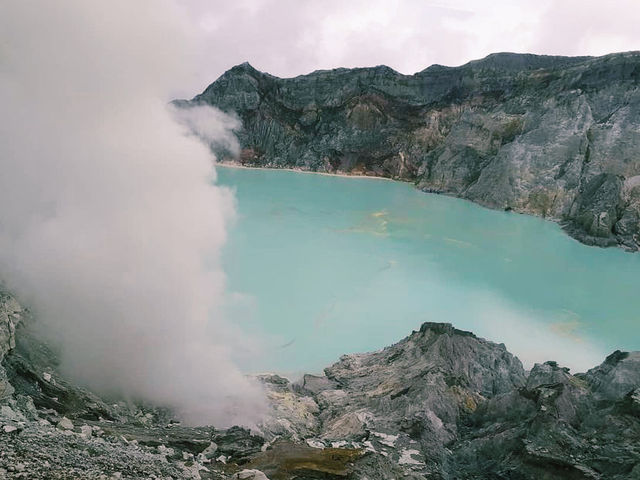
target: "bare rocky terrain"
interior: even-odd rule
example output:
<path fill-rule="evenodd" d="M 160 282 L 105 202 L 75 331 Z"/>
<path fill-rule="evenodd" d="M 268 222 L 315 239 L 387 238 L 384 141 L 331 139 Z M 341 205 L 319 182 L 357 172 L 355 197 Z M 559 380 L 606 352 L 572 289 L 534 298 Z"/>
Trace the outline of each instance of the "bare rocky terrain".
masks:
<path fill-rule="evenodd" d="M 587 373 L 575 374 L 551 361 L 533 366 L 530 372 L 501 344 L 492 343 L 445 323 L 427 323 L 399 342 L 378 352 L 344 355 L 321 376 L 307 375 L 294 383 L 275 374 L 259 376 L 271 405 L 271 414 L 253 430 L 238 427 L 222 430 L 213 426 L 189 427 L 181 424 L 168 410 L 156 406 L 118 399 L 105 399 L 69 382 L 57 371 L 57 354 L 31 332 L 37 321 L 11 295 L 4 293 L 0 299 L 0 478 L 51 479 L 339 479 L 629 479 L 640 478 L 640 352 L 615 352 Z"/>
<path fill-rule="evenodd" d="M 432 66 L 413 75 L 403 75 L 385 66 L 315 72 L 293 78 L 279 78 L 260 72 L 247 63 L 233 67 L 191 100 L 173 102 L 179 106 L 208 104 L 239 116 L 243 126 L 237 133 L 242 149 L 239 159 L 233 158 L 220 145 L 211 145 L 222 159 L 238 161 L 244 165 L 383 176 L 415 183 L 422 190 L 462 197 L 491 208 L 538 215 L 560 223 L 570 235 L 585 243 L 639 250 L 640 238 L 640 52 L 630 52 L 597 57 L 563 57 L 500 53 L 457 67 Z"/>

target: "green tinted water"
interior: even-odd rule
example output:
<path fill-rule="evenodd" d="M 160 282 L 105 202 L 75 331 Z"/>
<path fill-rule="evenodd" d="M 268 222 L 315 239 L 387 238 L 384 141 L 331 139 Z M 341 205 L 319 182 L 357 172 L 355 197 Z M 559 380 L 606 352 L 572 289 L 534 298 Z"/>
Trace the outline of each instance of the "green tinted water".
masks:
<path fill-rule="evenodd" d="M 219 183 L 235 189 L 238 215 L 223 257 L 231 295 L 227 314 L 246 329 L 260 333 L 264 340 L 262 355 L 244 363 L 246 370 L 274 370 L 286 373 L 321 370 L 344 353 L 375 350 L 400 339 L 427 321 L 446 322 L 506 345 L 527 364 L 552 359 L 580 371 L 600 363 L 614 349 L 640 349 L 640 254 L 584 246 L 565 235 L 557 225 L 533 217 L 489 210 L 465 201 L 421 192 L 407 184 L 364 178 L 346 178 L 281 171 L 218 168 Z"/>

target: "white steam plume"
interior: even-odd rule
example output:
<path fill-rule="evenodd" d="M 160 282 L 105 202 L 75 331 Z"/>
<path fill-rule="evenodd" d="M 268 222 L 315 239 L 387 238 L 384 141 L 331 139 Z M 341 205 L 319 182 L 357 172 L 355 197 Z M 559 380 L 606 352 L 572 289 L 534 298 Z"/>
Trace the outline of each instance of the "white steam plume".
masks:
<path fill-rule="evenodd" d="M 172 2 L 162 0 L 93 2 L 82 0 L 60 2 L 11 0 L 0 5 L 0 240 L 0 274 L 9 287 L 32 307 L 49 337 L 62 345 L 64 372 L 97 390 L 145 399 L 175 408 L 187 421 L 220 425 L 255 423 L 264 408 L 261 390 L 246 379 L 231 361 L 232 348 L 242 340 L 232 325 L 223 321 L 217 311 L 224 294 L 224 277 L 217 257 L 225 240 L 225 224 L 233 213 L 233 200 L 228 191 L 211 185 L 214 175 L 210 151 L 170 118 L 167 105 L 172 89 L 181 82 L 191 47 L 181 12 Z M 234 145 L 225 118 L 218 111 L 208 127 L 224 144 Z"/>
<path fill-rule="evenodd" d="M 179 108 L 173 107 L 172 112 L 174 119 L 186 127 L 187 129 L 186 133 L 193 135 L 215 150 L 216 151 L 221 151 L 228 155 L 237 157 L 240 152 L 240 146 L 233 132 L 241 127 L 241 121 L 237 116 L 228 114 L 204 104 L 182 106 Z"/>

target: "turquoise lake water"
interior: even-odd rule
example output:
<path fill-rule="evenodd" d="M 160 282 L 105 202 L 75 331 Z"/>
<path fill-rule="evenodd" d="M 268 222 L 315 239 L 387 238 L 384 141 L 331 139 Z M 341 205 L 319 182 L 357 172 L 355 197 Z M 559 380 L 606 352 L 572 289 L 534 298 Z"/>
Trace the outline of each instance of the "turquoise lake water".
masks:
<path fill-rule="evenodd" d="M 249 371 L 278 371 L 286 374 L 319 371 L 339 358 L 340 354 L 376 350 L 399 340 L 426 321 L 446 322 L 504 344 L 529 367 L 535 362 L 555 360 L 580 372 L 597 364 L 614 349 L 640 349 L 640 254 L 584 246 L 566 235 L 556 224 L 529 216 L 489 210 L 463 200 L 418 191 L 410 184 L 357 177 L 346 178 L 283 171 L 220 168 L 217 183 L 231 187 L 236 194 L 237 214 L 223 258 L 230 294 L 226 315 L 260 339 L 260 355 L 244 358 L 241 365 Z"/>

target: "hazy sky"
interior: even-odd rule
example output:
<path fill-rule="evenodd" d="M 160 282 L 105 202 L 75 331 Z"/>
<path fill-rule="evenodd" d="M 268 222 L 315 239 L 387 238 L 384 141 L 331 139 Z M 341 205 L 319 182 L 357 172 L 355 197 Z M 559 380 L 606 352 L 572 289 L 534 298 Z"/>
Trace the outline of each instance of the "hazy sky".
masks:
<path fill-rule="evenodd" d="M 616 51 L 640 50 L 640 2 L 636 0 L 615 0 L 608 2 L 596 0 L 319 0 L 180 0 L 186 9 L 201 47 L 201 69 L 194 73 L 194 83 L 185 89 L 184 95 L 195 93 L 188 88 L 200 90 L 233 65 L 248 61 L 257 68 L 279 76 L 294 76 L 318 69 L 386 64 L 403 73 L 411 74 L 433 64 L 458 65 L 494 52 L 505 51 L 568 55 L 599 55 Z"/>

